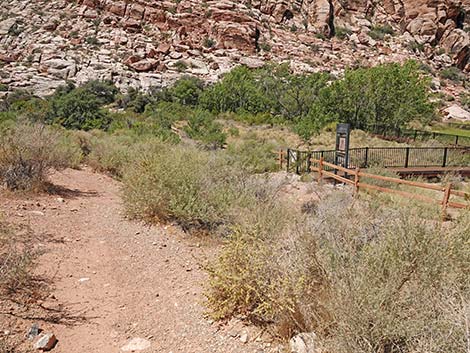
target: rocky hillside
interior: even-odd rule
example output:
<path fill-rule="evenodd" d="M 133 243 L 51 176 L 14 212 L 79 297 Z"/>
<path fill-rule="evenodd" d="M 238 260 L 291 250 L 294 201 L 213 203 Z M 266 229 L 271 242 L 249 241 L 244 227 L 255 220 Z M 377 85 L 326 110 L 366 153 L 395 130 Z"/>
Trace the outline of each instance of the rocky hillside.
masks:
<path fill-rule="evenodd" d="M 111 79 L 122 89 L 130 86 L 146 89 L 164 86 L 183 73 L 197 75 L 208 81 L 213 81 L 239 63 L 254 67 L 262 66 L 266 61 L 290 61 L 294 70 L 309 72 L 327 69 L 336 74 L 349 67 L 416 58 L 437 71 L 453 64 L 468 73 L 470 69 L 470 23 L 465 15 L 470 12 L 470 0 L 290 0 L 246 0 L 242 1 L 170 0 L 165 1 L 147 0 L 124 1 L 110 0 L 47 1 L 41 0 L 0 0 L 0 78 L 3 90 L 19 88 L 31 88 L 40 95 L 48 94 L 66 80 L 82 83 L 91 79 Z"/>

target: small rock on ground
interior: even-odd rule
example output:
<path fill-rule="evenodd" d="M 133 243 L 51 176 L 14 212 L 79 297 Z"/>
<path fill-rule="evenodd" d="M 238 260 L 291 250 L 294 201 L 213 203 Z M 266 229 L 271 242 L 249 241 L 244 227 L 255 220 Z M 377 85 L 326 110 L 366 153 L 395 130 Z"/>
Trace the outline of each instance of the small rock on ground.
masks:
<path fill-rule="evenodd" d="M 316 353 L 316 335 L 313 331 L 309 333 L 301 333 L 295 336 L 290 340 L 289 344 L 291 353 Z"/>
<path fill-rule="evenodd" d="M 48 333 L 40 336 L 35 345 L 35 348 L 39 350 L 45 351 L 49 351 L 54 348 L 57 342 L 57 340 L 54 334 L 52 333 Z"/>
<path fill-rule="evenodd" d="M 122 347 L 121 348 L 122 351 L 126 352 L 139 351 L 147 349 L 151 347 L 151 342 L 145 339 L 141 338 L 132 338 L 127 344 Z"/>

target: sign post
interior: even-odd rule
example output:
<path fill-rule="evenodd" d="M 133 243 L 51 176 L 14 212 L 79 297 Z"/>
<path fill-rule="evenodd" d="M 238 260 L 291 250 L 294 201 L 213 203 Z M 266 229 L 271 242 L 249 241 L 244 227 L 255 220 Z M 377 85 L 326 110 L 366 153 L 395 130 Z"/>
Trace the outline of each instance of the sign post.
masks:
<path fill-rule="evenodd" d="M 337 126 L 336 138 L 335 159 L 335 164 L 343 167 L 348 169 L 349 161 L 349 157 L 350 135 L 351 128 L 350 124 L 340 123 Z M 335 170 L 335 174 L 338 172 Z"/>

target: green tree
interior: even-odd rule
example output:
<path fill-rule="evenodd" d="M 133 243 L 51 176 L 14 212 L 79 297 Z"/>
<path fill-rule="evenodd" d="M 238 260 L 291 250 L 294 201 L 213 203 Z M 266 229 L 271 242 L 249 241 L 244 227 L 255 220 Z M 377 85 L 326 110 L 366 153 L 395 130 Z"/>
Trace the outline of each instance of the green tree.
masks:
<path fill-rule="evenodd" d="M 336 114 L 340 121 L 351 123 L 354 128 L 377 131 L 385 129 L 391 129 L 395 130 L 405 127 L 410 121 L 418 121 L 427 124 L 435 117 L 435 108 L 430 99 L 429 80 L 420 73 L 418 64 L 412 60 L 403 65 L 397 64 L 387 64 L 365 69 L 363 68 L 346 72 L 344 79 L 335 82 L 326 90 L 322 103 L 326 112 L 330 114 Z"/>
<path fill-rule="evenodd" d="M 219 82 L 205 90 L 201 96 L 201 106 L 213 112 L 244 112 L 257 113 L 267 111 L 269 106 L 265 96 L 261 92 L 257 84 L 254 71 L 244 66 L 240 66 L 235 68 L 224 76 L 224 78 Z"/>

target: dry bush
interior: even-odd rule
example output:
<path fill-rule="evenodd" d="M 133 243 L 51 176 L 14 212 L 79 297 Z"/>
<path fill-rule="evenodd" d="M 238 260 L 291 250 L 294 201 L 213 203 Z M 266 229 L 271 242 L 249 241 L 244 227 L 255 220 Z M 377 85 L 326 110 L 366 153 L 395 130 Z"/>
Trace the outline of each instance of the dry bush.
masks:
<path fill-rule="evenodd" d="M 239 171 L 229 166 L 220 154 L 201 151 L 193 148 L 186 148 L 179 146 L 167 146 L 161 145 L 153 149 L 142 150 L 138 149 L 133 155 L 133 163 L 129 165 L 124 174 L 124 201 L 128 214 L 134 217 L 150 220 L 176 221 L 187 228 L 196 228 L 213 229 L 218 225 L 228 223 L 230 216 L 230 210 L 234 204 L 236 199 L 242 198 L 237 188 L 243 181 Z"/>
<path fill-rule="evenodd" d="M 131 159 L 131 148 L 136 142 L 134 137 L 126 135 L 117 136 L 113 135 L 92 136 L 88 141 L 81 136 L 82 147 L 88 150 L 87 163 L 96 171 L 108 173 L 119 178 L 122 177 L 124 167 Z"/>
<path fill-rule="evenodd" d="M 327 272 L 331 289 L 326 306 L 333 319 L 327 341 L 331 350 L 337 352 L 415 352 L 423 342 L 429 342 L 426 352 L 464 351 L 462 321 L 458 324 L 444 315 L 440 304 L 443 298 L 451 299 L 450 292 L 455 286 L 468 291 L 470 283 L 468 275 L 470 268 L 470 250 L 464 245 L 470 238 L 469 220 L 461 220 L 457 227 L 442 232 L 434 223 L 420 218 L 416 210 L 404 209 L 400 210 L 371 208 L 345 201 L 339 209 L 330 203 L 321 205 L 313 229 L 321 247 L 319 258 Z M 342 217 L 336 217 L 340 208 L 345 211 Z"/>
<path fill-rule="evenodd" d="M 0 179 L 10 190 L 29 190 L 41 187 L 46 180 L 48 173 L 54 169 L 59 170 L 70 166 L 77 157 L 77 151 L 72 148 L 68 148 L 66 143 L 64 143 L 64 136 L 59 132 L 40 124 L 24 122 L 20 122 L 12 127 L 0 133 Z"/>
<path fill-rule="evenodd" d="M 273 152 L 277 151 L 279 148 L 278 144 L 273 141 L 260 138 L 257 134 L 253 133 L 251 134 L 247 134 L 236 141 L 234 141 L 227 147 L 227 153 L 234 161 L 237 164 L 244 169 L 252 173 L 260 173 L 276 171 L 280 168 L 279 167 Z"/>
<path fill-rule="evenodd" d="M 208 293 L 209 304 L 215 316 L 224 317 L 241 314 L 258 323 L 275 324 L 280 334 L 289 336 L 298 331 L 316 331 L 328 351 L 340 353 L 416 352 L 466 352 L 470 339 L 467 333 L 469 316 L 468 308 L 470 288 L 470 218 L 466 217 L 442 230 L 433 222 L 422 219 L 418 209 L 402 208 L 398 209 L 370 206 L 345 194 L 335 193 L 318 204 L 314 215 L 307 218 L 287 217 L 296 221 L 280 221 L 285 213 L 273 207 L 258 211 L 266 214 L 250 226 L 237 229 L 226 245 L 217 262 L 210 268 L 211 286 Z"/>
<path fill-rule="evenodd" d="M 326 289 L 323 271 L 315 256 L 303 257 L 305 251 L 316 253 L 316 244 L 305 233 L 301 224 L 303 220 L 282 208 L 273 199 L 268 202 L 260 202 L 248 210 L 227 241 L 219 258 L 208 267 L 210 278 L 210 286 L 207 292 L 208 303 L 212 316 L 217 319 L 226 319 L 239 314 L 257 324 L 273 326 L 277 331 L 274 333 L 286 338 L 296 332 L 308 330 L 311 318 L 305 315 L 305 309 L 300 306 L 302 298 L 317 298 L 309 302 L 309 310 L 316 315 L 318 320 L 326 314 L 318 299 L 322 298 Z"/>
<path fill-rule="evenodd" d="M 32 289 L 31 285 L 33 278 L 31 271 L 37 252 L 33 249 L 29 230 L 25 229 L 15 229 L 0 221 L 0 292 L 3 297 L 18 294 L 19 292 Z"/>

